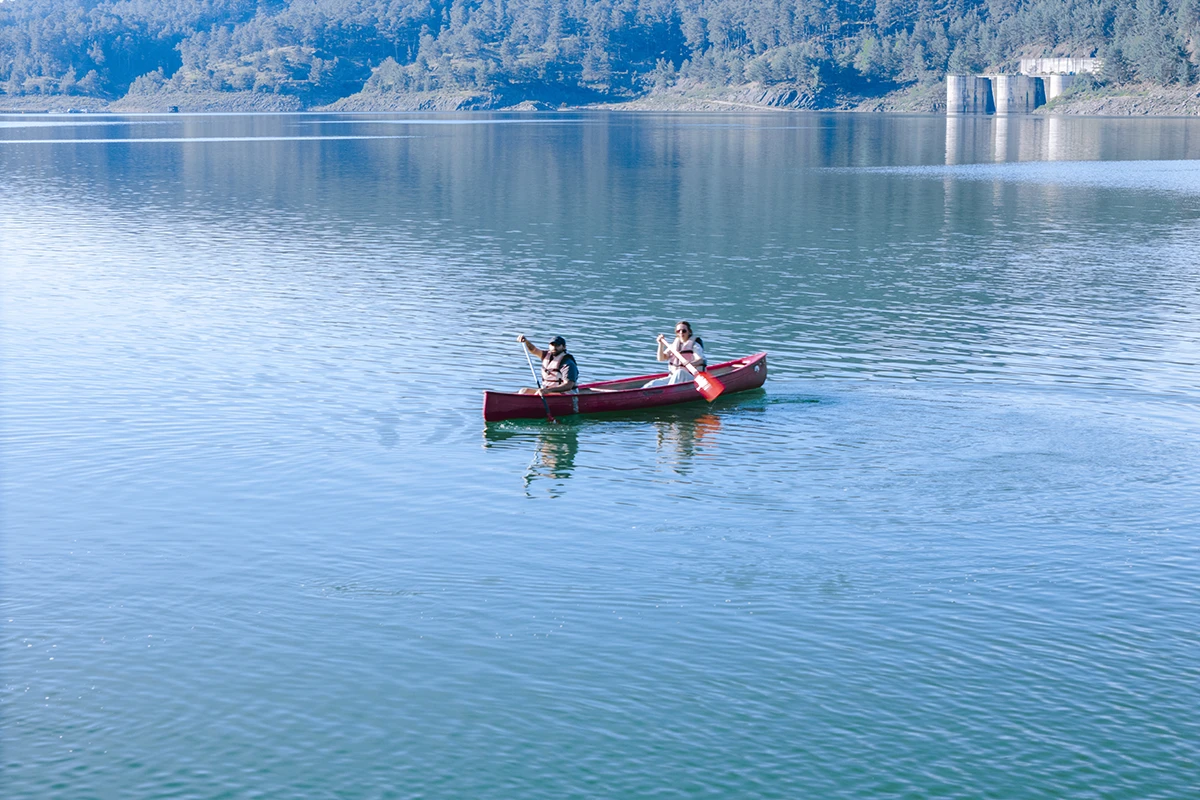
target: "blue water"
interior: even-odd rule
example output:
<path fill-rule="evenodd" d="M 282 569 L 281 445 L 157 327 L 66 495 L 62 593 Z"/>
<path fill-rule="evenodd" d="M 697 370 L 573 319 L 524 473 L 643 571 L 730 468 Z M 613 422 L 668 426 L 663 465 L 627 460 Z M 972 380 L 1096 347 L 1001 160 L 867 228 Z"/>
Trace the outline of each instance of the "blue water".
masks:
<path fill-rule="evenodd" d="M 12 798 L 1024 797 L 1189 798 L 1200 783 L 1200 321 L 1200 123 L 1192 121 L 783 114 L 751 115 L 196 116 L 0 118 L 0 791 Z M 764 390 L 648 414 L 483 425 L 480 392 L 530 381 L 515 335 L 565 336 L 588 381 L 654 371 L 654 334 L 690 319 L 716 361 L 768 350 L 771 376 Z"/>

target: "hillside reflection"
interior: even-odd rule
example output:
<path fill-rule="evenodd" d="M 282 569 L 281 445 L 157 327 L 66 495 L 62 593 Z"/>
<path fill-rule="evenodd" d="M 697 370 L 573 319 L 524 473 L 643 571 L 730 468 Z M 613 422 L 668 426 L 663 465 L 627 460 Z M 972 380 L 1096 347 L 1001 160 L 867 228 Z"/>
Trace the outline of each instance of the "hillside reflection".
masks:
<path fill-rule="evenodd" d="M 95 244 L 80 262 L 119 261 L 135 245 L 151 252 L 126 280 L 171 276 L 180 301 L 212 284 L 226 289 L 217 308 L 187 318 L 200 331 L 239 302 L 253 305 L 266 342 L 280 318 L 306 319 L 306 330 L 360 331 L 364 320 L 377 319 L 380 327 L 353 345 L 356 355 L 377 348 L 397 364 L 422 364 L 432 346 L 471 352 L 405 378 L 410 389 L 432 392 L 524 385 L 524 360 L 512 347 L 513 332 L 565 335 L 587 381 L 647 373 L 653 366 L 653 334 L 681 317 L 695 319 L 715 360 L 761 351 L 802 356 L 828 376 L 992 375 L 1015 357 L 1059 352 L 1043 325 L 1011 329 L 1014 319 L 1087 319 L 1118 332 L 1157 319 L 1161 308 L 1187 303 L 1142 251 L 1160 254 L 1163 241 L 1193 241 L 1200 192 L 1159 191 L 1148 169 L 1134 195 L 1085 176 L 1107 166 L 1076 159 L 1200 159 L 1200 121 L 805 114 L 560 114 L 338 116 L 334 114 L 111 117 L 91 121 L 6 118 L 0 133 L 0 203 L 7 237 L 39 243 L 51 261 L 62 256 L 54 234 L 83 224 L 124 237 Z M 1100 280 L 1078 252 L 1127 253 Z M 800 360 L 780 359 L 777 375 L 807 376 Z M 357 361 L 338 358 L 328 369 L 343 369 Z"/>

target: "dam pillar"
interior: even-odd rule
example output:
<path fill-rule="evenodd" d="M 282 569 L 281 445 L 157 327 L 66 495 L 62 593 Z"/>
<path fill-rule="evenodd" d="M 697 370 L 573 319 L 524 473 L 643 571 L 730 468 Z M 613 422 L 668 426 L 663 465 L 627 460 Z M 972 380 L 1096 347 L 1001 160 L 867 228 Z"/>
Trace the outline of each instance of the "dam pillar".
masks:
<path fill-rule="evenodd" d="M 947 113 L 953 115 L 959 114 L 963 113 L 964 103 L 964 89 L 967 76 L 959 75 L 946 75 L 947 103 Z"/>
<path fill-rule="evenodd" d="M 987 77 L 956 75 L 948 75 L 946 79 L 947 97 L 947 114 L 973 114 L 988 113 L 994 108 L 991 82 Z"/>
<path fill-rule="evenodd" d="M 1045 77 L 1046 87 L 1045 91 L 1046 101 L 1052 100 L 1065 92 L 1073 83 L 1075 79 L 1075 75 L 1071 74 L 1050 74 Z"/>
<path fill-rule="evenodd" d="M 993 97 L 996 115 L 1005 115 L 1011 113 L 1020 113 L 1014 106 L 1012 76 L 1006 75 L 989 76 L 992 83 Z"/>
<path fill-rule="evenodd" d="M 1000 75 L 991 77 L 995 110 L 995 114 L 1022 114 L 1029 113 L 1045 102 L 1041 78 L 1019 75 Z"/>

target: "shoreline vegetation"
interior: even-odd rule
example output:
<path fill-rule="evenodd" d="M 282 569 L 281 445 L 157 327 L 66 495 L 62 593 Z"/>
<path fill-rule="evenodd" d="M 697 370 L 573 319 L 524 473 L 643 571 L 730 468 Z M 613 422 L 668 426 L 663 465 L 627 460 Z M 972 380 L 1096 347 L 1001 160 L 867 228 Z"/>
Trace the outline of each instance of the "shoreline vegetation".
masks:
<path fill-rule="evenodd" d="M 117 100 L 75 95 L 0 95 L 0 113 L 283 113 L 304 111 L 366 113 L 407 112 L 528 111 L 599 110 L 653 112 L 837 111 L 897 113 L 945 113 L 945 82 L 933 81 L 873 95 L 822 96 L 800 86 L 751 83 L 738 86 L 714 87 L 684 82 L 625 100 L 585 99 L 565 94 L 534 99 L 494 90 L 371 91 L 367 89 L 329 103 L 306 106 L 297 96 L 249 91 L 182 91 L 165 86 L 148 92 L 132 92 Z M 1035 110 L 1034 115 L 1141 116 L 1200 116 L 1200 87 L 1134 83 L 1116 86 L 1082 86 Z"/>
<path fill-rule="evenodd" d="M 1074 88 L 1035 114 L 1190 115 L 1200 113 L 1200 0 L 957 0 L 941 3 L 888 0 L 460 0 L 6 0 L 0 0 L 0 111 L 202 112 L 556 110 L 590 108 L 664 111 L 823 110 L 935 113 L 946 109 L 946 75 L 1013 75 L 1024 58 L 1062 57 L 1095 59 L 1099 73 L 1076 77 Z"/>

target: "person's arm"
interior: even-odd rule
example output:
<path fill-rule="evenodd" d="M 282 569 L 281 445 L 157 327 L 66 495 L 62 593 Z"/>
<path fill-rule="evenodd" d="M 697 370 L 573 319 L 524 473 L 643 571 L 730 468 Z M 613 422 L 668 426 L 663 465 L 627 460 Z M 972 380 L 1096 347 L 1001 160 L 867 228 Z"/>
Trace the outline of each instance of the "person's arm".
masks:
<path fill-rule="evenodd" d="M 566 380 L 568 381 L 543 384 L 542 393 L 557 393 L 568 392 L 572 390 L 576 387 L 576 382 L 572 380 Z"/>
<path fill-rule="evenodd" d="M 706 362 L 702 343 L 696 342 L 693 346 L 693 351 L 691 361 L 692 365 L 699 369 L 703 369 Z"/>
<path fill-rule="evenodd" d="M 666 350 L 666 337 L 660 333 L 657 337 L 657 352 L 656 359 L 659 361 L 669 361 L 670 355 Z"/>
<path fill-rule="evenodd" d="M 543 359 L 545 352 L 534 345 L 522 334 L 517 337 L 517 341 L 523 344 L 530 353 L 534 355 L 539 359 Z"/>

